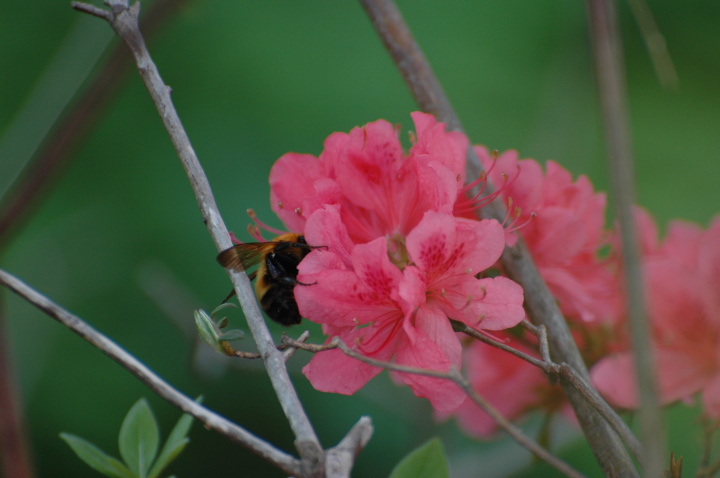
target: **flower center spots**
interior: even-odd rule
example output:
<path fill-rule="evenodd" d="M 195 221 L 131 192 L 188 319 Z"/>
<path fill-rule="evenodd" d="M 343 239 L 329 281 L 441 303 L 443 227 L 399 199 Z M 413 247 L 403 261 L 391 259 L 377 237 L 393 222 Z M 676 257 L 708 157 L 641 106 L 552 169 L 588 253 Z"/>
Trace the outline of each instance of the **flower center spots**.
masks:
<path fill-rule="evenodd" d="M 382 177 L 382 170 L 380 166 L 374 162 L 368 161 L 365 157 L 358 155 L 354 155 L 351 160 L 359 175 L 369 182 L 376 184 L 380 184 Z"/>
<path fill-rule="evenodd" d="M 369 289 L 367 292 L 361 292 L 358 296 L 361 300 L 376 303 L 384 300 L 390 297 L 393 287 L 392 279 L 386 275 L 383 271 L 374 269 L 370 270 L 366 269 L 363 274 L 363 279 Z"/>
<path fill-rule="evenodd" d="M 439 233 L 431 240 L 422 245 L 421 256 L 427 270 L 437 270 L 442 265 L 445 260 L 445 245 L 447 241 L 445 234 Z"/>

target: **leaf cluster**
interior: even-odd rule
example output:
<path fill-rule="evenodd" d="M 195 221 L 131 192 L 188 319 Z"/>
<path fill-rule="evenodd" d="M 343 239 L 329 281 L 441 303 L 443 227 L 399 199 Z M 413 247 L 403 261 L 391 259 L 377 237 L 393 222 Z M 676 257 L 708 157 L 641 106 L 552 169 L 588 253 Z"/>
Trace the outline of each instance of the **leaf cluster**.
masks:
<path fill-rule="evenodd" d="M 141 398 L 131 408 L 124 419 L 118 437 L 119 450 L 122 461 L 108 454 L 90 442 L 80 437 L 67 433 L 61 433 L 60 436 L 88 466 L 108 477 L 115 478 L 158 478 L 163 470 L 181 453 L 189 441 L 187 436 L 193 420 L 192 416 L 183 414 L 169 435 L 159 454 L 160 442 L 159 428 L 150 407 L 145 399 Z"/>

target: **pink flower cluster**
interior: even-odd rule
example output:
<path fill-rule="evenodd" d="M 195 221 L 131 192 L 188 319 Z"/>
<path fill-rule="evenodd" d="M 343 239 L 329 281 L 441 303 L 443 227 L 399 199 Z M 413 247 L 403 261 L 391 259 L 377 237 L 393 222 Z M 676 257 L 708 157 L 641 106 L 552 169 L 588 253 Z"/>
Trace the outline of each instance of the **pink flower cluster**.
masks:
<path fill-rule="evenodd" d="M 287 153 L 276 162 L 270 176 L 272 207 L 290 230 L 304 234 L 308 244 L 316 246 L 299 264 L 298 285 L 294 292 L 302 317 L 321 324 L 329 339 L 336 336 L 365 357 L 437 371 L 463 367 L 474 388 L 512 420 L 533 409 L 569 410 L 563 399 L 537 368 L 507 353 L 476 342 L 464 349 L 449 319 L 465 323 L 532 354 L 535 339 L 504 332 L 524 319 L 522 289 L 504 276 L 498 260 L 504 248 L 522 237 L 567 320 L 599 390 L 618 406 L 631 408 L 637 405 L 626 331 L 615 234 L 605 227 L 605 195 L 595 191 L 586 176 L 576 178 L 552 160 L 543 167 L 533 159 L 520 159 L 514 150 L 496 155 L 479 146 L 474 148 L 487 170 L 487 179 L 497 191 L 485 199 L 466 198 L 464 167 L 468 141 L 461 133 L 449 132 L 429 114 L 413 113 L 416 132 L 407 155 L 402 149 L 396 128 L 382 120 L 327 137 L 321 155 Z M 665 404 L 702 392 L 707 415 L 720 417 L 720 264 L 720 217 L 707 231 L 682 223 L 672 223 L 666 240 L 659 242 L 653 219 L 639 210 L 647 288 L 662 399 Z M 393 373 L 393 377 L 430 401 L 441 416 L 455 415 L 466 432 L 486 438 L 496 430 L 496 424 L 448 381 L 415 374 Z M 352 395 L 382 370 L 332 350 L 316 354 L 303 371 L 316 389 Z M 468 218 L 469 213 L 497 194 L 511 205 L 511 225 Z"/>
<path fill-rule="evenodd" d="M 368 357 L 442 372 L 462 365 L 462 348 L 448 318 L 482 330 L 499 330 L 514 326 L 524 317 L 522 288 L 505 277 L 481 277 L 481 273 L 496 263 L 505 245 L 503 227 L 495 220 L 470 220 L 453 216 L 453 206 L 463 186 L 466 139 L 461 133 L 448 132 L 428 114 L 413 113 L 417 138 L 406 156 L 393 126 L 382 120 L 352 130 L 349 134 L 335 133 L 328 137 L 320 156 L 290 153 L 279 159 L 270 173 L 272 207 L 290 229 L 304 234 L 308 244 L 325 247 L 313 250 L 299 265 L 299 282 L 314 285 L 294 288 L 301 316 L 321 324 L 328 337 L 338 336 L 353 349 Z M 351 395 L 382 370 L 346 356 L 338 349 L 316 354 L 303 371 L 316 389 Z M 461 390 L 446 381 L 414 374 L 395 373 L 394 378 L 410 386 L 416 395 L 427 398 L 438 411 L 454 409 L 465 399 Z"/>
<path fill-rule="evenodd" d="M 689 400 L 695 393 L 701 393 L 705 413 L 712 418 L 720 418 L 720 316 L 717 312 L 720 308 L 720 217 L 716 218 L 706 231 L 688 223 L 677 221 L 670 223 L 667 235 L 662 242 L 658 240 L 657 228 L 652 218 L 645 211 L 637 209 L 636 222 L 640 229 L 643 269 L 649 317 L 651 322 L 659 397 L 664 405 L 680 400 Z M 623 408 L 636 408 L 637 402 L 634 368 L 631 352 L 627 351 L 605 357 L 592 369 L 591 376 L 596 387 L 614 404 Z"/>
<path fill-rule="evenodd" d="M 602 329 L 609 327 L 617 320 L 619 305 L 615 262 L 608 258 L 601 257 L 598 251 L 607 244 L 610 237 L 605 227 L 605 195 L 595 192 L 589 180 L 583 175 L 574 182 L 570 173 L 555 162 L 547 161 L 544 172 L 541 165 L 533 159 L 519 159 L 517 152 L 512 150 L 493 156 L 483 146 L 476 146 L 475 150 L 502 196 L 518 213 L 515 222 L 521 225 L 516 232 L 507 231 L 506 242 L 514 246 L 518 234 L 522 236 L 541 274 L 573 328 L 576 337 L 584 342 L 586 353 L 591 349 L 587 336 L 594 340 Z M 570 411 L 558 386 L 550 385 L 542 372 L 534 366 L 505 352 L 474 342 L 466 353 L 466 370 L 473 387 L 508 418 L 516 419 L 533 410 L 561 411 L 569 415 Z M 454 413 L 463 429 L 473 436 L 489 437 L 497 430 L 497 423 L 467 399 Z M 536 342 L 525 336 L 521 338 L 504 337 L 507 344 L 531 354 L 529 345 Z"/>
<path fill-rule="evenodd" d="M 501 191 L 502 197 L 512 201 L 512 206 L 521 212 L 517 222 L 524 224 L 519 231 L 531 252 L 535 263 L 551 291 L 558 301 L 565 318 L 588 323 L 603 323 L 617 317 L 619 308 L 617 283 L 613 266 L 609 259 L 598 256 L 598 250 L 608 243 L 609 236 L 605 226 L 606 199 L 604 194 L 595 192 L 587 177 L 581 175 L 574 183 L 570 173 L 554 161 L 547 161 L 544 173 L 541 165 L 533 159 L 519 159 L 516 150 L 507 151 L 494 158 L 483 146 L 476 146 L 475 151 L 489 172 L 490 179 L 498 186 L 506 185 Z M 512 234 L 508 239 L 509 245 L 514 245 L 515 238 Z M 531 220 L 530 213 L 536 215 Z"/>

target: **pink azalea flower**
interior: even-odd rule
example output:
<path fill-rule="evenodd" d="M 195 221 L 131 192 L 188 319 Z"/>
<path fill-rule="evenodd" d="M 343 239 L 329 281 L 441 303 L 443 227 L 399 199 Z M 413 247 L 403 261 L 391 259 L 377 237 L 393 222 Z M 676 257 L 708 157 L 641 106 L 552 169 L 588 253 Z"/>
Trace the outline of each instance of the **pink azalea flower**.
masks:
<path fill-rule="evenodd" d="M 491 181 L 501 189 L 501 196 L 512 199 L 512 207 L 520 209 L 521 213 L 515 223 L 522 225 L 517 231 L 524 239 L 541 274 L 559 303 L 563 314 L 569 319 L 578 319 L 587 324 L 613 320 L 617 317 L 619 305 L 618 291 L 612 265 L 608 260 L 599 257 L 598 250 L 608 243 L 604 227 L 606 199 L 604 193 L 596 193 L 587 177 L 581 175 L 574 183 L 570 173 L 553 161 L 547 161 L 545 173 L 537 161 L 530 159 L 520 160 L 516 151 L 506 151 L 494 160 L 484 147 L 476 145 L 475 150 L 488 170 Z M 512 246 L 515 241 L 514 233 L 508 232 L 507 243 Z M 531 213 L 536 213 L 537 217 L 531 218 Z"/>
<path fill-rule="evenodd" d="M 366 244 L 353 244 L 336 206 L 329 206 L 310 215 L 304 232 L 309 243 L 327 244 L 329 248 L 313 250 L 300 264 L 298 279 L 314 286 L 296 287 L 295 294 L 302 315 L 322 324 L 327 336 L 338 336 L 350 346 L 365 356 L 411 366 L 442 371 L 461 366 L 461 347 L 448 319 L 455 319 L 477 328 L 495 330 L 514 326 L 523 318 L 522 291 L 518 285 L 503 277 L 478 279 L 474 276 L 495 262 L 503 249 L 503 230 L 496 221 L 469 221 L 455 218 L 446 213 L 427 211 L 420 222 L 407 236 L 405 251 L 388 253 L 388 241 L 383 235 Z M 352 394 L 382 370 L 347 357 L 338 350 L 317 353 L 303 371 L 318 390 Z M 437 410 L 449 410 L 459 405 L 464 396 L 460 389 L 446 381 L 414 374 L 396 373 L 395 377 L 412 388 L 416 395 L 428 398 Z M 404 267 L 399 267 L 390 256 L 405 257 Z"/>
<path fill-rule="evenodd" d="M 716 218 L 708 230 L 703 231 L 697 226 L 677 221 L 670 224 L 665 240 L 661 244 L 657 239 L 655 226 L 647 213 L 639 210 L 635 213 L 642 228 L 640 236 L 643 247 L 643 267 L 649 316 L 652 326 L 654 354 L 660 399 L 664 405 L 680 400 L 688 400 L 695 394 L 701 391 L 705 412 L 712 418 L 720 418 L 720 218 Z M 638 405 L 631 351 L 627 351 L 604 358 L 591 370 L 591 377 L 599 391 L 618 407 L 634 408 Z"/>
<path fill-rule="evenodd" d="M 478 329 L 497 330 L 516 325 L 524 317 L 521 287 L 504 277 L 479 278 L 479 274 L 496 263 L 504 247 L 504 230 L 495 220 L 476 221 L 453 217 L 453 205 L 463 186 L 467 139 L 461 133 L 449 132 L 429 114 L 413 113 L 417 133 L 409 153 L 405 155 L 393 125 L 381 120 L 352 130 L 349 134 L 335 133 L 326 139 L 320 157 L 291 153 L 279 158 L 270 175 L 272 207 L 290 229 L 304 234 L 309 244 L 325 247 L 313 250 L 299 265 L 298 280 L 303 284 L 294 288 L 301 316 L 321 324 L 328 337 L 338 336 L 349 346 L 367 357 L 442 372 L 461 365 L 461 345 L 448 319 L 458 320 Z M 365 364 L 334 350 L 316 354 L 303 371 L 318 390 L 352 394 L 382 369 Z M 428 398 L 438 410 L 455 408 L 463 399 L 462 391 L 448 381 L 414 374 L 394 373 L 393 378 L 410 386 L 416 395 Z"/>

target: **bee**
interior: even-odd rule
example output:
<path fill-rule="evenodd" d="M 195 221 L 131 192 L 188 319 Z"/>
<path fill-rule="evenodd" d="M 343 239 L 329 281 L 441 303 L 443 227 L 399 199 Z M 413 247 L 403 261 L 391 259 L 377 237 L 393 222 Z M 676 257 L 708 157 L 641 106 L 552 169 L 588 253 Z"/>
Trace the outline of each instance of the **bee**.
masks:
<path fill-rule="evenodd" d="M 232 247 L 221 252 L 217 257 L 219 264 L 228 269 L 244 271 L 258 263 L 258 270 L 249 274 L 250 280 L 257 279 L 255 283 L 255 292 L 261 307 L 271 319 L 283 325 L 295 325 L 301 323 L 301 318 L 293 291 L 296 285 L 313 285 L 301 283 L 297 280 L 298 266 L 301 260 L 313 249 L 318 247 L 308 245 L 303 235 L 292 233 L 287 233 L 276 237 L 269 242 L 249 243 L 236 244 Z M 226 300 L 234 294 L 233 290 Z"/>

